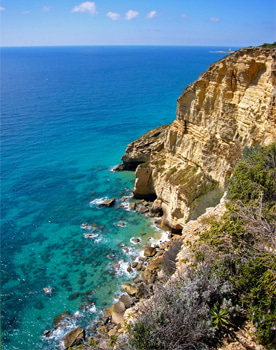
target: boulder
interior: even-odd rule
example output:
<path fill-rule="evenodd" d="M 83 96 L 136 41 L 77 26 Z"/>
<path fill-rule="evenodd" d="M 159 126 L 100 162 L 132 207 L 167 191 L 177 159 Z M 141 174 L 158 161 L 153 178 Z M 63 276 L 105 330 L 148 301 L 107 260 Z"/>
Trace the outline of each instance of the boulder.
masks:
<path fill-rule="evenodd" d="M 123 313 L 125 310 L 126 309 L 124 303 L 122 301 L 118 301 L 118 302 L 114 304 L 113 309 L 114 312 L 119 313 Z"/>
<path fill-rule="evenodd" d="M 149 291 L 145 284 L 143 283 L 141 283 L 137 285 L 137 291 L 136 296 L 138 299 L 145 298 L 149 297 L 150 295 Z"/>
<path fill-rule="evenodd" d="M 112 199 L 108 199 L 100 203 L 98 203 L 98 206 L 103 207 L 110 207 L 114 205 L 116 200 L 116 198 L 110 198 Z"/>
<path fill-rule="evenodd" d="M 160 199 L 156 199 L 153 203 L 151 208 L 150 211 L 150 216 L 162 216 L 163 214 L 162 205 L 162 201 Z"/>
<path fill-rule="evenodd" d="M 144 251 L 144 255 L 147 257 L 151 257 L 155 255 L 156 253 L 156 248 L 150 246 L 146 246 L 148 247 L 145 247 Z"/>
<path fill-rule="evenodd" d="M 133 303 L 133 301 L 129 295 L 128 295 L 125 294 L 121 296 L 119 300 L 121 302 L 124 304 L 125 308 L 129 308 Z"/>
<path fill-rule="evenodd" d="M 123 321 L 123 316 L 126 308 L 125 307 L 124 303 L 121 301 L 119 301 L 113 305 L 109 308 L 105 309 L 104 314 L 104 325 L 105 325 L 111 320 L 113 323 L 122 325 L 124 320 Z"/>
<path fill-rule="evenodd" d="M 113 323 L 123 325 L 124 322 L 123 313 L 117 313 L 113 311 L 112 314 L 112 321 Z"/>
<path fill-rule="evenodd" d="M 142 273 L 142 277 L 146 283 L 154 283 L 157 277 L 157 273 L 160 268 L 163 261 L 163 257 L 158 257 L 153 259 L 152 261 L 146 268 Z"/>
<path fill-rule="evenodd" d="M 55 327 L 63 321 L 69 316 L 69 311 L 65 311 L 55 317 L 53 320 L 54 327 Z"/>
<path fill-rule="evenodd" d="M 78 327 L 76 328 L 65 335 L 65 336 L 60 340 L 64 342 L 64 347 L 67 349 L 72 346 L 81 344 L 82 340 L 85 336 L 85 332 L 82 328 Z"/>
<path fill-rule="evenodd" d="M 142 206 L 139 208 L 139 212 L 143 214 L 148 212 L 149 210 L 146 206 Z"/>
<path fill-rule="evenodd" d="M 134 202 L 130 202 L 129 205 L 130 210 L 135 210 L 136 208 L 136 203 Z"/>
<path fill-rule="evenodd" d="M 128 283 L 123 283 L 125 284 L 122 284 L 121 288 L 123 292 L 126 292 L 129 296 L 133 296 L 135 295 L 137 291 L 136 287 Z"/>

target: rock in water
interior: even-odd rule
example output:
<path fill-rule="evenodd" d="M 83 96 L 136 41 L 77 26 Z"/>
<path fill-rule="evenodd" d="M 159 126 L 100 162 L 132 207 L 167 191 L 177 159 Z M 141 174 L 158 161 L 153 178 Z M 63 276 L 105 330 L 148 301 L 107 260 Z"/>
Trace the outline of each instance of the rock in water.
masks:
<path fill-rule="evenodd" d="M 64 342 L 64 347 L 67 349 L 72 346 L 81 344 L 82 340 L 85 336 L 85 332 L 82 328 L 78 327 L 73 330 L 65 335 L 65 336 L 60 340 Z"/>
<path fill-rule="evenodd" d="M 100 203 L 98 203 L 98 206 L 103 207 L 110 207 L 114 205 L 116 200 L 116 198 L 110 198 L 112 199 L 108 199 Z"/>
<path fill-rule="evenodd" d="M 64 312 L 58 315 L 53 319 L 53 323 L 55 327 L 66 319 L 69 315 L 69 311 L 64 311 Z"/>

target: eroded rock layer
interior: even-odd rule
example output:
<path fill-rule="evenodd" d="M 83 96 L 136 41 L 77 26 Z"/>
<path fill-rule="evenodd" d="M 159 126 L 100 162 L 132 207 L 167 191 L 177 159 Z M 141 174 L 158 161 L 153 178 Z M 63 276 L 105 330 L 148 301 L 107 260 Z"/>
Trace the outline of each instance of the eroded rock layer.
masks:
<path fill-rule="evenodd" d="M 268 145 L 276 139 L 276 50 L 271 50 L 259 48 L 248 48 L 239 50 L 215 63 L 193 83 L 187 87 L 177 101 L 177 115 L 175 120 L 170 126 L 162 126 L 150 131 L 129 145 L 122 159 L 121 169 L 136 169 L 136 178 L 134 192 L 135 198 L 156 198 L 154 205 L 163 213 L 163 225 L 168 226 L 175 231 L 180 231 L 185 223 L 190 219 L 194 219 L 203 213 L 206 207 L 217 204 L 224 189 L 228 178 L 232 173 L 234 165 L 241 156 L 242 149 L 246 146 L 258 144 Z"/>

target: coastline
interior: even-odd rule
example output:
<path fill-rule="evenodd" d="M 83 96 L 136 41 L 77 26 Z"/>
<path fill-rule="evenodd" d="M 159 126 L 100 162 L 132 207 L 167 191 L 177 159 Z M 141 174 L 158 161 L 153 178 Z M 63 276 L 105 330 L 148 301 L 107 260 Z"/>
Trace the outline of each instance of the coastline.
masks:
<path fill-rule="evenodd" d="M 140 216 L 148 217 L 151 221 L 150 227 L 154 227 L 156 231 L 155 237 L 149 236 L 145 241 L 146 232 L 141 232 L 140 235 L 130 238 L 130 247 L 120 242 L 119 245 L 126 255 L 132 256 L 131 262 L 126 262 L 122 260 L 115 260 L 111 253 L 111 257 L 110 274 L 120 276 L 124 275 L 128 277 L 129 282 L 125 283 L 121 286 L 119 291 L 115 291 L 113 295 L 113 302 L 110 307 L 104 308 L 105 301 L 101 308 L 96 308 L 95 303 L 88 300 L 94 294 L 93 290 L 86 292 L 88 296 L 87 303 L 79 306 L 80 311 L 85 313 L 98 315 L 93 326 L 83 327 L 72 327 L 79 316 L 79 312 L 71 314 L 67 310 L 55 316 L 53 320 L 53 328 L 45 330 L 43 334 L 43 338 L 47 343 L 47 339 L 55 339 L 58 346 L 64 349 L 69 348 L 64 343 L 68 345 L 69 338 L 76 337 L 74 346 L 78 343 L 77 339 L 81 333 L 82 340 L 86 336 L 89 345 L 94 341 L 98 342 L 103 342 L 103 349 L 108 349 L 107 345 L 110 341 L 110 337 L 122 329 L 118 320 L 122 323 L 122 312 L 112 320 L 112 313 L 115 306 L 123 300 L 125 303 L 124 311 L 131 306 L 133 306 L 143 297 L 149 282 L 154 283 L 157 278 L 157 273 L 161 266 L 162 261 L 159 257 L 163 256 L 173 240 L 174 235 L 160 227 L 160 216 L 151 212 L 152 202 L 143 200 L 132 199 L 131 196 L 125 196 L 120 199 L 116 199 L 116 205 L 122 207 L 127 211 L 137 212 Z M 159 258 L 157 266 L 147 268 L 155 258 Z M 128 224 L 119 220 L 116 225 L 122 228 Z M 153 247 L 154 253 L 145 253 L 148 247 Z M 71 324 L 66 333 L 64 335 L 63 328 Z M 134 255 L 131 246 L 136 247 L 137 252 Z M 94 204 L 98 205 L 103 199 L 97 199 Z M 128 298 L 135 287 L 135 294 L 132 293 L 131 300 Z M 148 278 L 143 278 L 144 273 Z M 121 288 L 125 284 L 125 289 Z M 101 349 L 101 347 L 96 348 Z"/>

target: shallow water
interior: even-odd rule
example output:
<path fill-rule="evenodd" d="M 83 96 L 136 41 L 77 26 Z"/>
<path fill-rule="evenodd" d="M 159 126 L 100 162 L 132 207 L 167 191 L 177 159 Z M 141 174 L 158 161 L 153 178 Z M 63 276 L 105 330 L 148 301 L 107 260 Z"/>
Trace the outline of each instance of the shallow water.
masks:
<path fill-rule="evenodd" d="M 134 179 L 133 172 L 112 173 L 112 167 L 119 163 L 127 144 L 151 128 L 172 122 L 175 118 L 176 100 L 186 86 L 197 78 L 211 63 L 225 55 L 208 52 L 219 48 L 187 47 L 47 47 L 41 48 L 2 48 L 2 202 L 1 258 L 2 312 L 2 349 L 55 349 L 56 340 L 76 325 L 90 326 L 103 308 L 111 305 L 119 292 L 121 283 L 132 279 L 136 275 L 125 272 L 129 262 L 138 255 L 151 237 L 159 239 L 162 233 L 155 228 L 151 219 L 127 210 L 129 198 L 122 204 L 119 198 L 131 195 Z M 43 331 L 53 328 L 52 319 L 67 309 L 73 315 L 69 327 L 55 332 L 53 338 L 42 338 Z M 104 197 L 117 197 L 116 205 L 111 208 L 99 208 L 96 203 Z M 42 289 L 49 286 L 53 287 L 53 294 L 47 297 Z M 133 245 L 131 237 L 141 237 L 143 242 Z M 90 225 L 90 232 L 81 228 L 83 222 Z M 128 253 L 118 246 L 121 242 L 130 249 Z M 98 236 L 90 239 L 83 236 L 89 232 Z M 120 268 L 113 269 L 113 261 L 120 261 Z M 117 225 L 120 221 L 126 224 L 122 227 Z"/>

